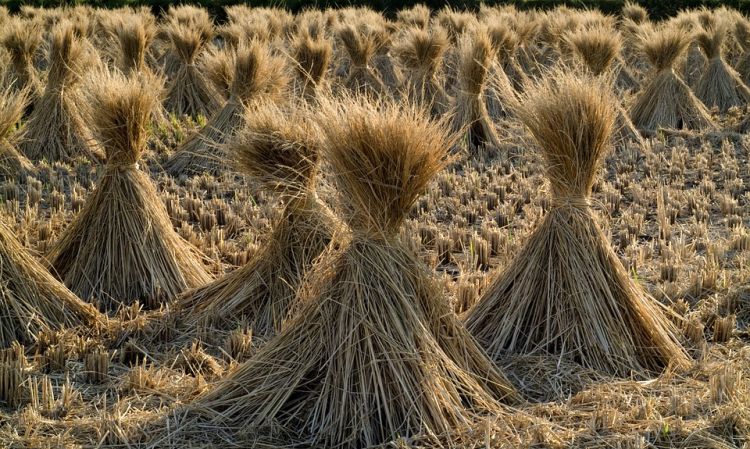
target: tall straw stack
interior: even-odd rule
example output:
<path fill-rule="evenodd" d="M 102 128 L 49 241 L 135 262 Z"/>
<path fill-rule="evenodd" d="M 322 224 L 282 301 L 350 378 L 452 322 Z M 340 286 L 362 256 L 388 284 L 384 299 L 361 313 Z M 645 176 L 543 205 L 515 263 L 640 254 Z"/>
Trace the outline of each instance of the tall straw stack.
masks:
<path fill-rule="evenodd" d="M 403 91 L 406 99 L 427 110 L 436 118 L 440 117 L 449 109 L 450 101 L 439 79 L 444 55 L 449 43 L 446 32 L 442 28 L 436 27 L 429 31 L 418 28 L 411 28 L 406 30 L 402 38 L 394 46 L 393 52 L 402 67 L 402 71 L 405 75 Z"/>
<path fill-rule="evenodd" d="M 381 445 L 395 439 L 425 432 L 445 434 L 470 424 L 478 413 L 503 413 L 492 394 L 511 400 L 513 391 L 465 331 L 418 259 L 398 238 L 398 231 L 411 205 L 446 161 L 446 130 L 424 119 L 419 113 L 394 106 L 379 107 L 359 98 L 328 107 L 318 116 L 325 140 L 324 153 L 330 163 L 341 195 L 341 208 L 353 234 L 349 243 L 333 248 L 315 265 L 298 298 L 303 307 L 285 327 L 254 356 L 194 402 L 195 411 L 210 411 L 214 416 L 211 424 L 281 435 L 273 444 L 290 445 L 301 442 L 314 447 L 358 448 Z"/>
<path fill-rule="evenodd" d="M 515 53 L 518 47 L 517 35 L 506 25 L 499 22 L 489 26 L 487 30 L 494 52 L 494 60 L 490 63 L 488 85 L 486 98 L 488 114 L 494 120 L 506 117 L 512 113 L 513 104 L 517 99 L 517 90 L 523 86 L 515 84 L 523 84 L 527 81 L 522 71 L 515 61 Z M 514 84 L 508 75 L 508 69 L 518 75 Z"/>
<path fill-rule="evenodd" d="M 194 175 L 207 172 L 217 174 L 226 169 L 226 158 L 221 147 L 241 126 L 244 109 L 253 103 L 262 100 L 281 101 L 289 79 L 285 62 L 281 57 L 273 56 L 267 46 L 255 40 L 249 43 L 241 45 L 233 59 L 234 73 L 230 91 L 230 98 L 218 112 L 210 118 L 206 125 L 184 142 L 164 165 L 164 169 L 175 177 L 181 174 Z"/>
<path fill-rule="evenodd" d="M 500 147 L 500 139 L 488 113 L 486 103 L 484 98 L 489 70 L 494 54 L 491 41 L 485 28 L 479 28 L 475 32 L 464 35 L 460 42 L 458 75 L 453 107 L 453 128 L 455 132 L 462 132 L 467 138 L 469 149 L 473 151 L 485 146 Z"/>
<path fill-rule="evenodd" d="M 294 60 L 293 67 L 296 75 L 294 86 L 295 97 L 299 97 L 312 104 L 327 91 L 326 77 L 332 57 L 333 49 L 331 43 L 321 33 L 317 33 L 317 37 L 313 37 L 313 33 L 308 30 L 300 32 L 293 41 L 291 53 Z"/>
<path fill-rule="evenodd" d="M 147 174 L 138 169 L 137 161 L 145 148 L 148 122 L 157 99 L 153 88 L 137 78 L 126 79 L 120 76 L 93 79 L 92 84 L 94 113 L 92 117 L 99 139 L 106 148 L 108 159 L 105 171 L 81 210 L 46 256 L 50 265 L 67 286 L 85 300 L 99 303 L 102 309 L 112 311 L 122 304 L 130 304 L 137 300 L 149 306 L 171 299 L 184 290 L 202 285 L 210 279 L 197 252 L 174 231 L 166 209 Z"/>
<path fill-rule="evenodd" d="M 467 328 L 495 358 L 508 351 L 525 354 L 548 354 L 553 357 L 570 359 L 586 367 L 616 375 L 627 376 L 660 370 L 671 363 L 682 364 L 688 359 L 679 342 L 674 326 L 665 313 L 664 308 L 632 280 L 599 227 L 589 200 L 599 165 L 610 148 L 610 138 L 615 125 L 616 104 L 609 86 L 600 78 L 584 75 L 577 77 L 560 72 L 542 81 L 525 95 L 520 103 L 519 116 L 541 148 L 552 193 L 552 207 L 521 250 L 508 265 L 508 269 L 496 278 L 467 317 Z"/>
<path fill-rule="evenodd" d="M 723 114 L 733 107 L 744 108 L 750 100 L 750 89 L 746 86 L 737 72 L 725 62 L 723 55 L 724 46 L 729 32 L 728 24 L 724 21 L 717 21 L 714 26 L 697 34 L 696 40 L 708 61 L 700 78 L 697 82 L 694 89 L 696 97 L 702 101 L 707 107 L 712 108 L 716 107 Z"/>
<path fill-rule="evenodd" d="M 138 16 L 134 15 L 132 16 L 127 16 L 115 31 L 119 45 L 118 59 L 116 65 L 125 75 L 129 76 L 134 74 L 147 75 L 154 75 L 146 61 L 148 50 L 155 37 L 156 31 L 155 25 L 151 22 L 144 21 Z"/>
<path fill-rule="evenodd" d="M 643 86 L 630 110 L 631 118 L 638 129 L 653 130 L 660 128 L 686 129 L 701 130 L 715 128 L 712 119 L 706 108 L 674 70 L 674 66 L 678 58 L 683 55 L 690 42 L 690 35 L 684 30 L 675 26 L 645 32 L 641 39 L 641 49 L 653 67 L 653 73 Z"/>
<path fill-rule="evenodd" d="M 250 262 L 226 276 L 208 285 L 184 294 L 178 302 L 179 309 L 185 311 L 185 321 L 189 324 L 204 324 L 230 328 L 241 320 L 250 326 L 254 334 L 265 337 L 279 332 L 284 321 L 295 307 L 295 295 L 305 273 L 327 247 L 339 225 L 327 207 L 316 197 L 315 188 L 320 142 L 316 129 L 307 114 L 297 111 L 285 111 L 270 103 L 246 113 L 246 125 L 227 146 L 237 162 L 239 170 L 248 175 L 263 189 L 273 193 L 282 202 L 284 209 L 267 241 L 254 255 Z"/>
<path fill-rule="evenodd" d="M 34 165 L 22 154 L 17 149 L 15 145 L 16 141 L 20 138 L 20 133 L 14 133 L 15 127 L 20 121 L 25 109 L 28 99 L 26 91 L 14 92 L 12 88 L 8 87 L 0 92 L 0 178 L 11 179 L 21 179 L 28 174 L 32 174 L 35 170 Z"/>
<path fill-rule="evenodd" d="M 44 159 L 51 161 L 66 160 L 81 156 L 94 160 L 100 160 L 104 157 L 96 144 L 84 118 L 85 110 L 82 106 L 83 100 L 78 90 L 82 75 L 91 64 L 93 56 L 87 53 L 81 38 L 75 37 L 73 27 L 70 23 L 64 22 L 54 27 L 52 31 L 49 55 L 49 67 L 46 86 L 42 96 L 38 99 L 26 125 L 25 139 L 21 144 L 21 151 L 30 159 L 36 161 Z"/>
<path fill-rule="evenodd" d="M 210 23 L 198 22 L 194 25 L 181 25 L 175 22 L 166 25 L 165 31 L 172 45 L 172 54 L 176 56 L 176 68 L 168 84 L 164 105 L 167 110 L 176 114 L 186 115 L 196 117 L 201 115 L 209 117 L 221 106 L 222 96 L 208 80 L 197 63 L 197 59 L 212 35 L 212 30 Z"/>
<path fill-rule="evenodd" d="M 742 80 L 746 85 L 750 85 L 750 21 L 749 21 L 743 17 L 736 19 L 734 35 L 740 46 L 742 51 L 735 66 L 736 71 L 740 74 Z"/>
<path fill-rule="evenodd" d="M 0 346 L 8 348 L 14 340 L 24 344 L 33 344 L 42 330 L 57 330 L 81 326 L 85 326 L 89 331 L 101 329 L 106 322 L 90 305 L 86 304 L 59 282 L 32 256 L 28 252 L 15 237 L 11 229 L 0 219 L 0 303 Z"/>
<path fill-rule="evenodd" d="M 43 87 L 34 65 L 34 60 L 37 51 L 42 41 L 43 32 L 38 23 L 18 18 L 10 19 L 4 26 L 4 31 L 1 36 L 2 44 L 10 55 L 10 63 L 7 73 L 9 77 L 5 84 L 11 84 L 14 91 L 28 90 L 29 99 L 31 103 L 35 102 L 42 93 Z"/>
<path fill-rule="evenodd" d="M 336 33 L 338 38 L 348 57 L 348 73 L 343 83 L 351 92 L 379 97 L 386 94 L 387 89 L 382 80 L 372 67 L 372 59 L 377 49 L 377 37 L 374 33 L 361 30 L 351 24 L 346 24 L 339 27 Z"/>

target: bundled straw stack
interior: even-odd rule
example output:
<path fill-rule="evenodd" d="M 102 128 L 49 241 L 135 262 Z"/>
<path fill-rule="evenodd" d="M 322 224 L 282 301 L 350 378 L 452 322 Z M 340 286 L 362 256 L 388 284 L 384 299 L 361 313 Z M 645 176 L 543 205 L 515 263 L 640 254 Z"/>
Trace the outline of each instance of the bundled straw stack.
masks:
<path fill-rule="evenodd" d="M 712 108 L 716 107 L 723 114 L 733 107 L 738 107 L 742 108 L 747 105 L 750 100 L 750 89 L 746 86 L 737 72 L 724 61 L 723 52 L 726 39 L 729 33 L 728 25 L 724 20 L 717 21 L 713 27 L 698 33 L 696 40 L 708 61 L 694 89 L 696 97 L 702 101 L 707 107 Z"/>
<path fill-rule="evenodd" d="M 46 256 L 50 265 L 67 286 L 85 300 L 98 303 L 102 309 L 112 311 L 122 304 L 129 304 L 137 300 L 152 307 L 171 299 L 184 290 L 202 285 L 210 280 L 196 251 L 174 231 L 165 207 L 147 175 L 138 168 L 137 161 L 144 150 L 147 136 L 146 127 L 156 101 L 155 89 L 136 78 L 125 79 L 119 76 L 92 81 L 94 113 L 92 117 L 99 139 L 106 148 L 108 159 L 105 171 L 82 209 Z"/>
<path fill-rule="evenodd" d="M 219 108 L 222 102 L 222 96 L 210 82 L 204 74 L 197 62 L 198 56 L 214 33 L 210 22 L 198 21 L 191 25 L 182 25 L 177 22 L 172 22 L 166 25 L 165 31 L 171 43 L 176 68 L 169 81 L 164 105 L 167 110 L 176 114 L 194 117 L 202 116 L 209 117 Z M 169 75 L 169 66 L 166 71 Z"/>
<path fill-rule="evenodd" d="M 165 170 L 174 176 L 185 175 L 194 175 L 206 172 L 217 174 L 226 168 L 226 159 L 222 149 L 223 144 L 232 137 L 241 125 L 244 109 L 253 103 L 261 100 L 274 101 L 281 101 L 288 82 L 285 62 L 281 57 L 272 56 L 267 46 L 257 41 L 253 41 L 248 44 L 241 45 L 233 59 L 234 72 L 230 92 L 230 98 L 225 104 L 206 124 L 201 130 L 194 134 L 182 144 L 164 165 Z"/>
<path fill-rule="evenodd" d="M 589 202 L 598 167 L 610 147 L 609 142 L 616 116 L 615 100 L 610 89 L 601 79 L 588 76 L 575 77 L 560 73 L 542 81 L 522 99 L 519 115 L 541 148 L 552 190 L 552 208 L 508 267 L 491 285 L 467 317 L 467 327 L 491 355 L 498 357 L 506 351 L 525 354 L 547 353 L 556 358 L 563 357 L 587 367 L 622 376 L 658 371 L 670 364 L 686 363 L 687 356 L 679 342 L 673 323 L 666 317 L 663 307 L 632 281 L 598 225 Z"/>
<path fill-rule="evenodd" d="M 338 39 L 348 55 L 348 74 L 343 82 L 344 86 L 352 92 L 373 96 L 377 98 L 387 94 L 387 88 L 381 79 L 371 66 L 372 59 L 377 49 L 376 35 L 371 32 L 363 32 L 353 25 L 347 24 L 340 27 L 337 31 Z"/>
<path fill-rule="evenodd" d="M 648 11 L 642 6 L 636 3 L 630 1 L 626 1 L 621 11 L 623 17 L 637 24 L 641 24 L 647 22 L 649 19 L 648 15 Z"/>
<path fill-rule="evenodd" d="M 116 33 L 119 44 L 119 50 L 117 65 L 121 72 L 128 76 L 136 74 L 141 75 L 154 76 L 150 68 L 146 63 L 146 58 L 148 50 L 155 36 L 156 30 L 153 23 L 142 20 L 139 16 L 134 15 L 126 17 L 121 25 L 116 29 Z"/>
<path fill-rule="evenodd" d="M 307 30 L 299 33 L 292 43 L 292 56 L 294 60 L 293 67 L 296 74 L 294 88 L 295 97 L 300 98 L 309 103 L 314 103 L 326 91 L 327 87 L 325 78 L 331 61 L 333 50 L 330 41 L 319 34 Z M 317 37 L 312 36 L 317 34 Z"/>
<path fill-rule="evenodd" d="M 70 23 L 64 22 L 55 27 L 52 31 L 49 55 L 49 67 L 46 87 L 42 95 L 37 101 L 26 125 L 25 139 L 21 144 L 21 151 L 30 159 L 34 161 L 45 159 L 49 161 L 67 160 L 80 156 L 95 160 L 102 160 L 103 156 L 84 120 L 85 111 L 81 106 L 83 102 L 78 88 L 81 81 L 82 74 L 90 67 L 93 56 L 87 53 L 82 40 L 74 35 L 74 28 Z"/>
<path fill-rule="evenodd" d="M 674 70 L 675 63 L 685 51 L 690 42 L 690 35 L 678 26 L 650 31 L 645 31 L 645 35 L 641 37 L 641 48 L 653 67 L 653 75 L 646 81 L 630 111 L 631 118 L 638 129 L 655 130 L 659 128 L 702 130 L 714 128 L 713 120 L 706 108 L 695 96 L 688 86 Z"/>
<path fill-rule="evenodd" d="M 58 330 L 80 326 L 85 326 L 89 331 L 101 329 L 106 323 L 93 307 L 83 302 L 57 280 L 38 262 L 34 259 L 14 236 L 11 229 L 0 218 L 0 294 L 0 346 L 7 347 L 15 340 L 23 344 L 33 344 L 41 330 Z"/>
<path fill-rule="evenodd" d="M 256 181 L 263 189 L 273 192 L 284 205 L 284 209 L 270 236 L 262 248 L 257 251 L 249 263 L 221 279 L 183 295 L 179 302 L 180 309 L 185 311 L 186 323 L 205 324 L 228 328 L 242 319 L 253 331 L 253 335 L 268 336 L 277 332 L 293 308 L 295 295 L 305 273 L 328 245 L 339 226 L 330 211 L 316 196 L 315 187 L 320 144 L 316 129 L 305 113 L 282 110 L 270 103 L 246 114 L 246 127 L 229 143 L 229 150 L 237 160 L 240 170 Z"/>
<path fill-rule="evenodd" d="M 517 89 L 507 75 L 506 67 L 510 67 L 514 73 L 522 72 L 515 62 L 514 55 L 518 45 L 516 36 L 508 26 L 499 23 L 491 26 L 487 30 L 494 52 L 494 58 L 489 67 L 489 78 L 486 98 L 488 114 L 494 120 L 507 117 L 511 112 L 513 104 L 517 99 Z M 525 77 L 517 77 L 521 84 L 526 82 Z"/>
<path fill-rule="evenodd" d="M 396 43 L 393 50 L 396 57 L 402 66 L 405 77 L 403 91 L 407 100 L 427 110 L 436 118 L 440 117 L 448 110 L 450 101 L 443 87 L 438 79 L 444 55 L 449 43 L 447 35 L 443 29 L 437 27 L 429 31 L 418 28 L 411 28 L 406 31 L 400 41 Z"/>
<path fill-rule="evenodd" d="M 500 139 L 488 113 L 484 97 L 489 68 L 493 58 L 493 51 L 491 41 L 485 28 L 479 28 L 476 32 L 467 34 L 461 39 L 459 61 L 457 85 L 453 105 L 453 128 L 455 132 L 461 132 L 467 136 L 469 148 L 474 151 L 485 146 L 500 147 Z"/>
<path fill-rule="evenodd" d="M 10 87 L 0 92 L 0 179 L 22 179 L 25 175 L 33 173 L 35 170 L 33 165 L 24 155 L 19 152 L 15 146 L 15 142 L 20 138 L 19 133 L 14 133 L 16 125 L 23 115 L 27 101 L 26 92 L 13 92 Z"/>
<path fill-rule="evenodd" d="M 418 258 L 398 239 L 398 231 L 410 207 L 445 161 L 447 146 L 445 129 L 423 119 L 418 113 L 391 106 L 379 107 L 360 99 L 326 107 L 319 120 L 325 139 L 324 149 L 339 187 L 344 214 L 353 234 L 350 242 L 330 251 L 317 263 L 301 290 L 302 309 L 256 354 L 194 403 L 195 410 L 215 412 L 212 424 L 281 435 L 273 444 L 290 445 L 301 442 L 314 447 L 356 448 L 377 446 L 395 439 L 421 433 L 444 434 L 470 424 L 478 413 L 503 413 L 495 397 L 514 398 L 510 385 L 494 368 L 461 325 Z"/>
<path fill-rule="evenodd" d="M 3 25 L 5 29 L 2 35 L 2 44 L 10 55 L 10 64 L 8 68 L 6 84 L 10 84 L 15 91 L 28 90 L 29 99 L 31 103 L 35 102 L 42 93 L 43 87 L 34 66 L 34 59 L 42 40 L 43 34 L 41 27 L 35 22 L 28 21 L 18 18 L 13 18 Z"/>
<path fill-rule="evenodd" d="M 734 35 L 741 48 L 741 53 L 735 67 L 736 71 L 740 74 L 742 80 L 745 85 L 750 85 L 750 21 L 749 21 L 743 17 L 741 18 L 737 18 L 735 22 L 735 30 Z"/>

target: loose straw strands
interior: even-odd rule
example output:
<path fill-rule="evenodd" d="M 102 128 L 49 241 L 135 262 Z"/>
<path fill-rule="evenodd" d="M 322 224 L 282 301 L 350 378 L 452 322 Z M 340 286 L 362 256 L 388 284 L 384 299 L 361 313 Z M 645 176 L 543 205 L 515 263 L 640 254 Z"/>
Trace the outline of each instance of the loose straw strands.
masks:
<path fill-rule="evenodd" d="M 27 91 L 15 91 L 9 87 L 0 92 L 0 177 L 8 179 L 22 179 L 25 175 L 34 173 L 35 169 L 32 163 L 22 154 L 16 149 L 15 144 L 19 137 L 20 132 L 14 133 L 16 125 L 23 115 L 28 100 Z"/>

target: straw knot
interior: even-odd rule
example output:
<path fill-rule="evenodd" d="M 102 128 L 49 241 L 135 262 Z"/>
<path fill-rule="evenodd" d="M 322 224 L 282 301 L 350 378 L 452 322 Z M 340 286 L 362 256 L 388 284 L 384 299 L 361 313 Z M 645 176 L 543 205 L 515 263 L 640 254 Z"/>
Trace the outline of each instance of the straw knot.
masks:
<path fill-rule="evenodd" d="M 553 197 L 551 204 L 551 207 L 554 209 L 569 208 L 580 209 L 586 209 L 592 206 L 592 205 L 589 199 L 581 196 L 565 196 L 561 197 Z"/>

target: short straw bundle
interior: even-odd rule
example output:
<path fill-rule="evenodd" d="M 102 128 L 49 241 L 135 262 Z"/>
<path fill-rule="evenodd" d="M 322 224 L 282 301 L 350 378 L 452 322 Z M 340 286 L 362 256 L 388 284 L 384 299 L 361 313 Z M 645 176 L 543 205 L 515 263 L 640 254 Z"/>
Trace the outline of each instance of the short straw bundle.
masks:
<path fill-rule="evenodd" d="M 649 20 L 648 11 L 642 6 L 636 3 L 630 1 L 626 1 L 621 11 L 623 17 L 630 20 L 636 24 L 641 24 Z"/>
<path fill-rule="evenodd" d="M 241 126 L 244 109 L 253 102 L 264 100 L 281 101 L 289 79 L 285 62 L 281 57 L 273 56 L 267 46 L 257 41 L 253 41 L 245 45 L 241 45 L 233 59 L 234 72 L 229 99 L 217 113 L 211 117 L 204 127 L 185 141 L 164 165 L 164 169 L 173 176 L 186 175 L 194 175 L 206 172 L 217 174 L 226 169 L 226 162 L 222 149 L 223 145 Z"/>
<path fill-rule="evenodd" d="M 445 162 L 447 143 L 444 129 L 428 121 L 418 113 L 393 106 L 378 107 L 362 99 L 325 107 L 318 120 L 325 138 L 325 151 L 341 192 L 342 208 L 353 234 L 351 242 L 329 252 L 317 263 L 301 291 L 302 308 L 281 332 L 249 360 L 193 403 L 196 410 L 215 412 L 213 426 L 220 425 L 260 432 L 279 427 L 294 435 L 275 442 L 287 446 L 299 441 L 314 447 L 356 448 L 377 446 L 401 437 L 427 432 L 441 435 L 470 424 L 478 413 L 503 413 L 490 391 L 510 400 L 512 390 L 466 333 L 426 270 L 398 238 L 398 230 L 413 202 Z"/>
<path fill-rule="evenodd" d="M 25 175 L 33 173 L 35 169 L 32 163 L 22 154 L 15 148 L 15 143 L 19 136 L 13 135 L 16 125 L 23 115 L 27 101 L 26 91 L 14 92 L 10 87 L 0 92 L 0 179 L 22 179 Z"/>
<path fill-rule="evenodd" d="M 405 77 L 403 90 L 406 98 L 418 106 L 430 111 L 433 117 L 437 118 L 442 116 L 449 108 L 449 99 L 438 78 L 440 73 L 444 55 L 449 43 L 446 32 L 442 28 L 436 27 L 429 31 L 418 28 L 407 29 L 400 41 L 395 44 L 393 51 L 402 68 Z"/>
<path fill-rule="evenodd" d="M 674 325 L 668 320 L 662 307 L 631 279 L 598 225 L 589 201 L 597 170 L 607 151 L 616 116 L 615 100 L 610 89 L 602 79 L 586 75 L 578 77 L 560 72 L 545 79 L 527 93 L 520 103 L 519 116 L 541 147 L 552 191 L 552 208 L 505 271 L 489 287 L 478 304 L 468 313 L 467 326 L 489 353 L 497 357 L 507 351 L 526 354 L 547 353 L 555 357 L 566 357 L 586 367 L 617 375 L 626 376 L 660 370 L 670 363 L 681 364 L 688 359 L 678 340 Z"/>
<path fill-rule="evenodd" d="M 713 120 L 706 108 L 674 70 L 674 63 L 685 51 L 690 42 L 688 33 L 677 27 L 670 27 L 647 32 L 641 39 L 641 48 L 653 67 L 653 72 L 648 80 L 647 79 L 630 111 L 630 116 L 638 129 L 653 130 L 661 127 L 668 128 L 700 130 L 714 128 Z"/>
<path fill-rule="evenodd" d="M 205 324 L 231 328 L 241 320 L 249 325 L 254 335 L 269 336 L 277 332 L 293 308 L 295 296 L 304 274 L 327 247 L 336 229 L 340 227 L 330 211 L 316 196 L 315 186 L 320 144 L 316 129 L 307 114 L 297 111 L 285 111 L 270 103 L 249 112 L 246 116 L 246 127 L 227 145 L 237 161 L 239 170 L 247 174 L 264 189 L 273 192 L 286 205 L 270 236 L 264 245 L 245 266 L 210 284 L 184 294 L 178 302 L 179 310 L 184 310 L 186 323 Z"/>
<path fill-rule="evenodd" d="M 699 80 L 696 84 L 694 91 L 697 98 L 710 108 L 716 107 L 723 114 L 733 107 L 744 107 L 750 100 L 750 90 L 743 82 L 739 74 L 724 61 L 723 54 L 723 47 L 729 31 L 727 22 L 721 21 L 716 23 L 713 27 L 698 33 L 696 40 L 708 61 Z"/>
<path fill-rule="evenodd" d="M 208 80 L 197 63 L 197 59 L 212 34 L 211 29 L 206 25 L 188 26 L 171 23 L 166 26 L 166 33 L 170 40 L 172 47 L 172 53 L 177 56 L 177 68 L 169 81 L 164 105 L 167 110 L 176 114 L 185 115 L 196 117 L 201 115 L 209 117 L 219 108 L 222 101 L 221 95 Z"/>
<path fill-rule="evenodd" d="M 42 93 L 43 87 L 34 66 L 34 59 L 42 40 L 43 34 L 42 30 L 38 23 L 18 18 L 9 20 L 5 25 L 1 37 L 3 45 L 10 55 L 10 62 L 8 73 L 9 78 L 6 83 L 11 84 L 14 91 L 28 90 L 28 95 L 31 103 L 35 102 Z"/>
<path fill-rule="evenodd" d="M 74 36 L 73 26 L 65 22 L 56 26 L 52 31 L 49 55 L 49 68 L 46 87 L 42 95 L 37 101 L 26 125 L 25 139 L 21 144 L 21 151 L 30 159 L 36 161 L 44 159 L 51 161 L 65 160 L 80 156 L 95 160 L 103 159 L 101 151 L 97 146 L 84 119 L 85 110 L 81 109 L 82 99 L 77 89 L 82 75 L 90 64 L 91 55 L 87 54 L 81 39 Z"/>
<path fill-rule="evenodd" d="M 377 42 L 374 33 L 363 32 L 350 23 L 340 27 L 337 31 L 337 36 L 348 57 L 349 71 L 343 85 L 352 92 L 379 97 L 387 92 L 386 86 L 371 65 L 373 57 L 377 49 Z"/>
<path fill-rule="evenodd" d="M 69 327 L 86 326 L 90 331 L 104 327 L 105 321 L 90 305 L 86 304 L 53 277 L 37 260 L 33 258 L 15 237 L 9 227 L 0 218 L 0 296 L 0 346 L 7 347 L 15 340 L 23 344 L 33 344 L 41 330 L 58 330 Z"/>
<path fill-rule="evenodd" d="M 410 28 L 415 27 L 424 30 L 428 29 L 430 22 L 431 10 L 423 4 L 417 4 L 409 8 L 400 9 L 396 14 L 397 21 L 406 28 Z"/>
<path fill-rule="evenodd" d="M 92 116 L 98 135 L 108 154 L 106 169 L 84 206 L 46 256 L 50 265 L 67 286 L 85 300 L 98 302 L 103 310 L 113 311 L 121 304 L 129 304 L 136 300 L 153 307 L 158 302 L 171 299 L 184 290 L 202 285 L 210 279 L 197 252 L 174 231 L 165 207 L 147 175 L 138 168 L 137 161 L 144 150 L 147 136 L 146 127 L 156 102 L 156 94 L 152 88 L 137 78 L 124 79 L 121 75 L 92 79 L 93 101 L 96 113 Z"/>
<path fill-rule="evenodd" d="M 327 87 L 325 78 L 330 64 L 333 50 L 330 41 L 321 35 L 316 38 L 306 31 L 299 33 L 292 43 L 293 68 L 296 74 L 294 91 L 296 96 L 301 98 L 310 103 L 315 102 Z"/>
<path fill-rule="evenodd" d="M 459 62 L 457 84 L 453 105 L 453 128 L 455 132 L 463 132 L 467 137 L 469 149 L 473 151 L 483 146 L 500 147 L 500 140 L 494 125 L 489 116 L 486 103 L 484 98 L 489 70 L 493 56 L 492 44 L 488 34 L 484 28 L 480 28 L 474 32 L 464 35 L 461 40 L 459 48 Z"/>

